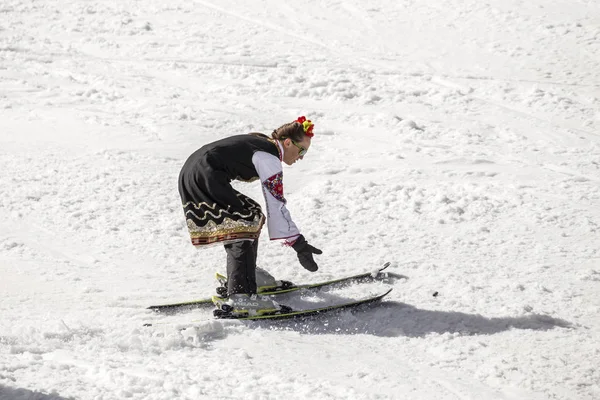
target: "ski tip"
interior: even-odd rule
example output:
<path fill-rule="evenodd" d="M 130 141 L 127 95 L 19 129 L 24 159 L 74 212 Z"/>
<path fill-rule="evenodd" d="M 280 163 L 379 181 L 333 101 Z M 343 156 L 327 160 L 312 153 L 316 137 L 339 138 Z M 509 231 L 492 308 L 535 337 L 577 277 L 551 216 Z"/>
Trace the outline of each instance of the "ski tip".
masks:
<path fill-rule="evenodd" d="M 150 327 L 154 325 L 150 323 L 149 323 L 144 323 L 143 326 L 146 327 Z"/>

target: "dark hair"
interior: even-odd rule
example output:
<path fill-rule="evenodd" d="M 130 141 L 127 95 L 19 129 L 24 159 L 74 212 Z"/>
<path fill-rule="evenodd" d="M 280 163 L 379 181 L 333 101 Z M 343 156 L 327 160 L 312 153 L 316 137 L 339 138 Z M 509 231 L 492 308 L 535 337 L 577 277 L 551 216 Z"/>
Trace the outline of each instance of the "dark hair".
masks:
<path fill-rule="evenodd" d="M 273 131 L 271 135 L 273 139 L 282 140 L 289 138 L 296 142 L 300 142 L 304 140 L 305 134 L 303 126 L 299 122 L 295 121 L 290 123 L 285 124 Z"/>
<path fill-rule="evenodd" d="M 296 142 L 300 142 L 304 139 L 305 135 L 304 128 L 299 122 L 295 121 L 294 122 L 288 123 L 281 126 L 272 132 L 271 136 L 273 140 L 274 139 L 282 141 L 288 138 Z M 250 135 L 258 137 L 268 138 L 268 136 L 262 133 L 256 132 L 251 132 Z"/>

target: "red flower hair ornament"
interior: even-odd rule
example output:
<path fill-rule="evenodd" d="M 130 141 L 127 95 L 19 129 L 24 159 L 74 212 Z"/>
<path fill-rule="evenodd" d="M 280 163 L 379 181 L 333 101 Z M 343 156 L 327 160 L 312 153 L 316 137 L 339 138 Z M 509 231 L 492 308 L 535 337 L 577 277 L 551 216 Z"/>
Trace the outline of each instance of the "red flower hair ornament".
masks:
<path fill-rule="evenodd" d="M 305 135 L 311 138 L 314 136 L 313 130 L 314 126 L 314 124 L 310 121 L 312 120 L 307 120 L 305 116 L 301 116 L 295 121 L 300 123 L 303 127 Z"/>

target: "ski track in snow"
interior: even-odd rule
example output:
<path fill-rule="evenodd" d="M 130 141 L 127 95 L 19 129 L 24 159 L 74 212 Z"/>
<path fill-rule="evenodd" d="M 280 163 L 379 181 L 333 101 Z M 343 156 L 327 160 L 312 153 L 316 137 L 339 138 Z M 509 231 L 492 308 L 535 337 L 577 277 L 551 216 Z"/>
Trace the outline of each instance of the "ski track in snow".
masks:
<path fill-rule="evenodd" d="M 278 398 L 357 399 L 600 399 L 600 299 L 600 29 L 600 6 L 596 1 L 509 1 L 432 3 L 424 1 L 321 2 L 308 0 L 301 5 L 271 1 L 134 1 L 4 0 L 0 10 L 0 399 L 274 399 Z M 208 309 L 164 316 L 144 310 L 150 304 L 188 300 L 213 293 L 213 272 L 223 270 L 225 255 L 220 247 L 197 252 L 190 246 L 177 191 L 177 176 L 185 158 L 204 143 L 233 134 L 268 130 L 303 114 L 316 122 L 316 137 L 305 160 L 285 170 L 286 197 L 292 215 L 308 239 L 324 251 L 317 274 L 304 272 L 289 249 L 262 237 L 258 263 L 278 277 L 298 282 L 320 281 L 372 270 L 386 261 L 394 261 L 383 281 L 281 297 L 281 302 L 296 305 L 324 304 L 395 288 L 383 305 L 303 321 L 251 322 L 213 320 Z M 262 203 L 259 185 L 238 183 L 236 187 Z"/>

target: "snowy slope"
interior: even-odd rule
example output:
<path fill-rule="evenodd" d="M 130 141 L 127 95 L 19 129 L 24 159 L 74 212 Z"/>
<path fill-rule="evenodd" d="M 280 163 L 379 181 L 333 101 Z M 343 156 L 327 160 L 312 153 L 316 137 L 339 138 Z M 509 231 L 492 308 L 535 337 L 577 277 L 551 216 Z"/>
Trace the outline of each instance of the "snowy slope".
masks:
<path fill-rule="evenodd" d="M 299 2 L 257 1 L 1 0 L 0 13 L 0 399 L 471 399 L 599 399 L 600 393 L 600 3 L 594 0 L 389 1 Z M 189 242 L 177 191 L 177 174 L 186 157 L 203 144 L 225 136 L 257 130 L 265 132 L 304 114 L 316 122 L 314 143 L 303 161 L 285 170 L 286 195 L 291 213 L 307 238 L 324 251 L 317 274 L 301 269 L 292 252 L 263 235 L 258 263 L 280 278 L 300 282 L 319 281 L 372 270 L 388 260 L 394 263 L 387 280 L 302 297 L 302 301 L 322 304 L 395 288 L 381 307 L 303 322 L 253 323 L 213 320 L 208 309 L 167 317 L 144 310 L 150 304 L 191 299 L 213 293 L 213 272 L 224 270 L 224 253 L 220 247 L 197 252 Z M 236 186 L 262 203 L 257 183 Z"/>

